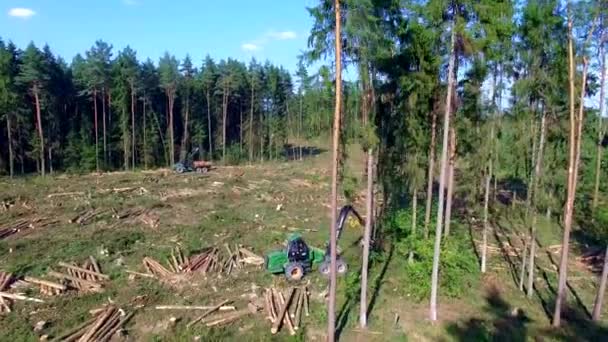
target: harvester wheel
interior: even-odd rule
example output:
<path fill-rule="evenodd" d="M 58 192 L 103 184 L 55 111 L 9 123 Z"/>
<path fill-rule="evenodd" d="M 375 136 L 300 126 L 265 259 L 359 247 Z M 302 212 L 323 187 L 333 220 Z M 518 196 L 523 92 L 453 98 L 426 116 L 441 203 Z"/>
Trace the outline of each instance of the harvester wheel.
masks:
<path fill-rule="evenodd" d="M 342 275 L 346 273 L 348 269 L 348 267 L 346 263 L 342 258 L 338 258 L 336 261 L 336 270 L 338 275 Z M 321 263 L 318 268 L 320 273 L 324 276 L 329 277 L 330 271 L 330 262 L 331 261 L 327 260 Z"/>
<path fill-rule="evenodd" d="M 285 268 L 285 275 L 288 281 L 297 281 L 301 280 L 304 275 L 304 269 L 302 265 L 298 263 L 289 263 Z"/>

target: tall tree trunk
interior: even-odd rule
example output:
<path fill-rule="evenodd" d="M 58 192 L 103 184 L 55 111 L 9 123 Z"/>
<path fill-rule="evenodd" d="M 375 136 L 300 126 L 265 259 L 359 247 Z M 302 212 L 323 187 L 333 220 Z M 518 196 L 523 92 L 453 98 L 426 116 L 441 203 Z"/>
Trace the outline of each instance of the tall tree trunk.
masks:
<path fill-rule="evenodd" d="M 374 182 L 373 173 L 373 162 L 374 164 L 373 150 L 370 148 L 367 152 L 367 181 L 366 204 L 366 214 L 365 229 L 363 239 L 363 254 L 361 274 L 361 284 L 360 307 L 360 328 L 367 328 L 367 297 L 368 279 L 369 257 L 370 242 L 373 222 L 374 217 L 373 212 L 373 186 Z"/>
<path fill-rule="evenodd" d="M 593 197 L 592 206 L 592 212 L 594 212 L 598 204 L 599 191 L 601 167 L 602 153 L 603 148 L 600 143 L 601 143 L 604 134 L 603 129 L 603 117 L 605 105 L 605 89 L 606 67 L 606 60 L 604 44 L 600 44 L 600 48 L 601 70 L 599 103 L 600 101 L 598 120 L 598 138 L 596 154 L 595 176 Z"/>
<path fill-rule="evenodd" d="M 435 152 L 436 146 L 436 126 L 437 116 L 434 110 L 431 113 L 431 138 L 429 148 L 428 166 L 427 183 L 426 202 L 424 230 L 424 235 L 425 239 L 428 238 L 430 219 L 431 219 L 432 205 L 433 192 L 434 176 Z"/>
<path fill-rule="evenodd" d="M 112 102 L 111 91 L 112 90 L 108 89 L 107 95 L 107 99 L 108 109 L 107 107 L 108 115 L 108 126 L 111 132 L 112 124 Z M 112 149 L 108 149 L 108 160 L 111 165 L 112 157 Z"/>
<path fill-rule="evenodd" d="M 434 252 L 432 273 L 431 286 L 430 309 L 430 321 L 437 321 L 437 301 L 438 287 L 439 265 L 442 232 L 444 191 L 447 178 L 448 160 L 448 146 L 450 123 L 452 104 L 452 93 L 455 82 L 454 68 L 455 62 L 455 53 L 456 27 L 454 18 L 452 22 L 450 45 L 450 55 L 448 69 L 448 81 L 445 112 L 444 117 L 443 137 L 440 169 L 439 203 L 438 207 L 436 229 L 435 235 Z"/>
<path fill-rule="evenodd" d="M 52 148 L 52 146 L 51 145 L 48 149 L 47 147 L 48 155 L 49 174 L 50 173 L 52 175 L 54 171 L 53 168 Z M 49 136 L 51 135 L 49 131 Z"/>
<path fill-rule="evenodd" d="M 292 133 L 291 126 L 291 121 L 289 109 L 289 101 L 290 100 L 286 99 L 286 141 L 285 143 L 289 146 L 290 136 Z"/>
<path fill-rule="evenodd" d="M 174 126 L 173 122 L 174 120 L 173 112 L 175 96 L 174 92 L 171 89 L 168 94 L 169 110 L 169 131 L 170 135 L 169 148 L 170 164 L 172 167 L 175 163 L 174 154 L 175 150 L 174 129 L 173 125 Z"/>
<path fill-rule="evenodd" d="M 411 233 L 413 237 L 415 237 L 417 229 L 417 212 L 418 190 L 417 188 L 413 190 L 412 201 L 412 222 Z M 409 263 L 412 263 L 413 261 L 414 254 L 412 250 L 410 250 L 408 260 Z"/>
<path fill-rule="evenodd" d="M 228 95 L 227 89 L 224 89 L 223 100 L 223 109 L 222 118 L 223 116 L 222 124 L 223 128 L 222 133 L 222 162 L 225 163 L 226 149 L 226 143 L 227 121 L 227 115 L 228 99 L 229 93 Z"/>
<path fill-rule="evenodd" d="M 254 83 L 252 79 L 251 98 L 251 106 L 250 110 L 249 127 L 249 162 L 252 163 L 254 154 L 253 137 L 254 133 L 253 132 L 254 108 L 255 92 Z"/>
<path fill-rule="evenodd" d="M 299 155 L 299 161 L 303 160 L 302 147 L 303 142 L 301 137 L 302 127 L 303 106 L 303 94 L 300 94 L 300 101 L 299 116 L 298 135 Z"/>
<path fill-rule="evenodd" d="M 604 257 L 604 264 L 603 269 L 600 280 L 600 283 L 595 301 L 592 316 L 592 320 L 596 322 L 600 320 L 603 301 L 607 283 L 608 279 L 608 247 L 607 245 L 606 250 Z"/>
<path fill-rule="evenodd" d="M 10 178 L 13 178 L 14 174 L 14 158 L 13 154 L 12 137 L 12 133 L 10 115 L 8 112 L 6 115 L 7 132 L 7 136 L 9 155 L 9 172 Z"/>
<path fill-rule="evenodd" d="M 341 41 L 341 21 L 340 0 L 335 0 L 335 38 L 335 74 L 335 107 L 333 127 L 332 162 L 332 173 L 331 196 L 330 201 L 331 205 L 330 246 L 330 270 L 328 316 L 328 331 L 327 342 L 335 342 L 335 332 L 336 314 L 335 310 L 336 304 L 336 292 L 337 236 L 336 232 L 337 218 L 338 164 L 341 117 L 342 88 Z"/>
<path fill-rule="evenodd" d="M 526 262 L 528 247 L 528 242 L 527 239 L 524 243 L 522 259 L 520 272 L 519 285 L 519 290 L 523 292 L 523 287 L 525 276 L 526 266 Z"/>
<path fill-rule="evenodd" d="M 103 163 L 104 168 L 106 168 L 108 163 L 107 152 L 107 140 L 106 135 L 107 137 L 106 118 L 106 114 L 105 97 L 106 99 L 105 92 L 105 87 L 106 86 L 102 87 L 102 118 L 103 144 L 104 164 Z"/>
<path fill-rule="evenodd" d="M 146 109 L 146 95 L 144 91 L 143 102 L 143 153 L 144 165 L 144 169 L 148 169 L 148 159 L 147 140 L 147 129 L 146 118 L 147 114 Z"/>
<path fill-rule="evenodd" d="M 206 92 L 207 106 L 207 110 L 208 130 L 209 150 L 209 159 L 213 159 L 213 149 L 212 136 L 211 115 L 211 104 L 210 99 L 211 101 L 209 89 Z"/>
<path fill-rule="evenodd" d="M 456 154 L 456 134 L 455 130 L 452 125 L 450 128 L 450 142 L 449 146 L 450 152 L 448 170 L 447 190 L 447 194 L 445 208 L 445 236 L 449 236 L 450 232 L 451 218 L 452 205 L 452 201 L 454 189 L 454 174 Z"/>
<path fill-rule="evenodd" d="M 94 118 L 95 140 L 95 146 L 96 166 L 96 170 L 98 173 L 100 169 L 99 167 L 98 146 L 98 119 L 97 98 L 97 89 L 94 89 L 93 92 L 94 114 Z"/>
<path fill-rule="evenodd" d="M 535 176 L 534 174 L 535 170 L 534 166 L 536 162 L 537 147 L 537 138 L 536 138 L 538 130 L 537 125 L 535 118 L 531 119 L 530 126 L 532 138 L 532 155 L 530 165 L 531 165 L 530 178 L 528 182 L 528 187 L 526 197 L 526 210 L 525 215 L 526 219 L 528 219 L 532 203 L 532 198 L 534 194 L 534 188 Z M 535 116 L 537 104 L 535 102 L 533 105 Z"/>
<path fill-rule="evenodd" d="M 132 158 L 131 164 L 132 168 L 135 168 L 136 164 L 135 160 L 136 146 L 136 138 L 135 133 L 136 129 L 135 118 L 135 90 L 133 82 L 131 82 L 131 128 L 132 132 L 131 145 L 131 160 Z"/>
<path fill-rule="evenodd" d="M 264 108 L 262 108 L 260 114 L 260 124 L 259 128 L 260 144 L 260 161 L 263 162 L 264 160 L 264 146 L 265 142 L 264 129 L 265 131 L 264 124 L 264 117 L 265 113 Z"/>
<path fill-rule="evenodd" d="M 490 186 L 492 175 L 492 159 L 490 158 L 488 165 L 486 178 L 485 183 L 484 211 L 484 222 L 482 244 L 481 269 L 482 274 L 486 272 L 487 256 L 487 236 L 489 228 L 488 212 L 489 210 Z"/>
<path fill-rule="evenodd" d="M 566 296 L 567 269 L 568 263 L 569 242 L 574 210 L 574 202 L 576 194 L 578 163 L 580 156 L 580 144 L 584 110 L 584 101 L 587 70 L 587 61 L 586 56 L 583 60 L 583 75 L 581 91 L 581 100 L 578 118 L 576 117 L 575 108 L 575 89 L 574 80 L 575 66 L 572 37 L 572 21 L 569 17 L 568 24 L 569 83 L 570 115 L 569 156 L 567 197 L 564 209 L 564 226 L 562 248 L 559 271 L 558 284 L 558 289 L 556 298 L 554 315 L 552 325 L 559 328 L 561 321 L 561 306 Z"/>
<path fill-rule="evenodd" d="M 123 105 L 122 108 L 122 117 L 126 119 L 124 119 L 122 125 L 123 147 L 123 155 L 124 169 L 127 170 L 129 169 L 130 152 L 129 151 L 129 138 L 128 121 L 126 121 L 128 117 L 126 117 L 126 110 Z"/>
<path fill-rule="evenodd" d="M 185 105 L 184 126 L 184 134 L 182 138 L 182 141 L 180 151 L 180 157 L 181 159 L 185 159 L 188 154 L 188 150 L 189 130 L 189 115 L 190 109 L 189 96 L 188 98 L 187 96 Z"/>
<path fill-rule="evenodd" d="M 243 149 L 243 110 L 241 101 L 239 101 L 240 111 L 239 131 L 239 150 L 241 155 L 242 155 Z"/>
<path fill-rule="evenodd" d="M 541 115 L 540 139 L 539 141 L 536 156 L 534 175 L 532 186 L 531 208 L 532 220 L 530 239 L 530 252 L 528 273 L 527 294 L 528 298 L 532 298 L 533 292 L 534 273 L 535 265 L 536 237 L 536 230 L 537 216 L 536 209 L 538 194 L 538 187 L 542 171 L 542 167 L 546 130 L 546 114 L 544 108 L 543 109 Z"/>

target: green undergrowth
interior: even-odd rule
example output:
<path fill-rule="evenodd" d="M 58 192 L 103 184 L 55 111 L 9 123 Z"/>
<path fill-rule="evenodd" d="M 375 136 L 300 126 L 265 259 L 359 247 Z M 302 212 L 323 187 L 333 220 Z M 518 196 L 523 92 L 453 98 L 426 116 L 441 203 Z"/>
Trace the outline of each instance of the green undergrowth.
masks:
<path fill-rule="evenodd" d="M 435 239 L 432 231 L 426 239 L 419 230 L 414 235 L 411 230 L 413 216 L 410 208 L 394 210 L 387 219 L 387 229 L 392 232 L 393 239 L 395 246 L 396 259 L 403 264 L 402 271 L 394 276 L 404 285 L 399 288 L 399 292 L 416 301 L 421 301 L 429 298 L 431 290 L 430 280 L 432 272 Z M 477 288 L 479 277 L 479 264 L 466 228 L 456 219 L 452 219 L 451 235 L 442 237 L 439 272 L 441 294 L 446 297 L 453 298 L 461 298 L 469 294 L 471 289 Z M 418 227 L 422 227 L 423 223 L 420 219 L 425 217 L 422 208 L 417 214 Z"/>

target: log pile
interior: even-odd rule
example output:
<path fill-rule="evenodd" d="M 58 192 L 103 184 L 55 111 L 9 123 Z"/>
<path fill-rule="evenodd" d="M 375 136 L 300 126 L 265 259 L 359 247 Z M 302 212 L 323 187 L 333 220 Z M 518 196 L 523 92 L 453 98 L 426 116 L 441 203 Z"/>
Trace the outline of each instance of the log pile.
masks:
<path fill-rule="evenodd" d="M 114 305 L 109 305 L 100 309 L 92 310 L 93 317 L 76 327 L 52 340 L 53 341 L 60 341 L 95 342 L 109 341 L 129 320 L 133 316 L 133 312 L 127 313 Z"/>
<path fill-rule="evenodd" d="M 159 216 L 153 213 L 151 209 L 145 208 L 138 207 L 134 208 L 128 208 L 123 210 L 119 212 L 113 209 L 113 218 L 120 220 L 130 219 L 137 220 L 154 229 L 158 228 L 160 220 Z"/>
<path fill-rule="evenodd" d="M 143 187 L 123 187 L 121 188 L 100 189 L 98 192 L 101 194 L 113 193 L 116 194 L 131 193 L 135 193 L 139 195 L 142 195 L 148 193 L 147 189 Z"/>
<path fill-rule="evenodd" d="M 8 289 L 13 280 L 12 274 L 3 272 L 0 272 L 0 292 L 4 292 L 7 288 Z M 11 301 L 1 296 L 0 297 L 0 313 L 7 313 L 11 312 Z"/>
<path fill-rule="evenodd" d="M 206 311 L 204 313 L 187 324 L 187 328 L 189 328 L 196 324 L 204 324 L 208 327 L 216 326 L 220 326 L 232 323 L 246 316 L 257 313 L 260 309 L 259 307 L 252 303 L 248 303 L 247 308 L 227 313 L 220 313 L 222 307 L 231 302 L 231 300 L 225 300 L 220 303 L 212 307 Z"/>
<path fill-rule="evenodd" d="M 302 320 L 302 314 L 309 317 L 309 300 L 310 294 L 307 287 L 292 287 L 286 297 L 281 291 L 274 288 L 267 288 L 265 292 L 265 311 L 268 319 L 272 324 L 271 333 L 276 334 L 281 330 L 282 326 L 286 326 L 289 331 L 290 335 L 295 335 L 300 328 Z"/>
<path fill-rule="evenodd" d="M 147 212 L 147 209 L 137 207 L 139 208 L 128 208 L 119 212 L 118 212 L 114 210 L 114 214 L 112 216 L 117 219 L 121 220 L 132 217 L 136 217 L 143 214 Z"/>
<path fill-rule="evenodd" d="M 21 219 L 0 228 L 0 240 L 8 237 L 21 231 L 31 229 L 42 228 L 59 222 L 53 219 L 41 218 L 34 218 L 32 219 Z"/>
<path fill-rule="evenodd" d="M 54 271 L 49 272 L 50 276 L 60 279 L 62 283 L 72 288 L 84 293 L 93 292 L 101 292 L 103 289 L 103 282 L 109 280 L 109 276 L 102 273 L 98 263 L 97 262 L 94 257 L 91 256 L 80 266 L 74 263 L 69 263 L 71 264 L 60 262 L 58 265 L 65 270 L 65 273 L 56 272 Z"/>
<path fill-rule="evenodd" d="M 23 281 L 39 286 L 40 292 L 44 295 L 50 296 L 54 295 L 58 295 L 63 293 L 67 290 L 67 286 L 63 284 L 50 281 L 32 277 L 26 276 Z"/>
<path fill-rule="evenodd" d="M 227 253 L 222 253 L 222 250 L 216 247 L 211 247 L 198 254 L 185 258 L 182 252 L 179 248 L 175 248 L 167 259 L 166 263 L 168 267 L 163 266 L 160 262 L 150 257 L 145 257 L 142 262 L 149 276 L 153 276 L 161 279 L 170 277 L 176 274 L 199 272 L 205 274 L 210 273 L 214 273 L 230 275 L 236 269 L 242 269 L 245 264 L 262 265 L 265 260 L 248 249 L 241 246 L 235 246 L 231 249 L 228 244 L 223 244 Z M 129 271 L 130 274 L 146 276 L 146 274 L 141 274 Z"/>
<path fill-rule="evenodd" d="M 85 210 L 79 213 L 68 221 L 70 223 L 75 223 L 81 225 L 85 225 L 91 222 L 94 218 L 103 213 L 107 212 L 107 210 L 97 210 L 92 209 L 88 210 Z"/>

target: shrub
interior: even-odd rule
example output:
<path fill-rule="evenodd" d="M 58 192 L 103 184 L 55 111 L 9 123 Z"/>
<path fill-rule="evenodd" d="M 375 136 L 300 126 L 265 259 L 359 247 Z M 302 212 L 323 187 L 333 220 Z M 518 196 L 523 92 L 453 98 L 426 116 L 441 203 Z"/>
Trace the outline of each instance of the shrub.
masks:
<path fill-rule="evenodd" d="M 396 251 L 398 260 L 407 260 L 411 252 L 413 258 L 404 266 L 403 271 L 397 275 L 402 285 L 401 292 L 417 300 L 422 300 L 430 297 L 432 268 L 434 249 L 434 237 L 431 231 L 429 240 L 422 238 L 422 233 L 414 236 L 410 233 L 412 215 L 410 209 L 401 209 L 394 212 L 391 216 L 389 225 Z M 474 288 L 478 280 L 478 261 L 475 255 L 470 241 L 457 221 L 453 219 L 452 226 L 455 228 L 449 238 L 442 239 L 439 275 L 440 281 L 441 294 L 450 297 L 460 297 L 466 294 L 469 289 Z M 424 217 L 418 213 L 417 218 Z"/>

